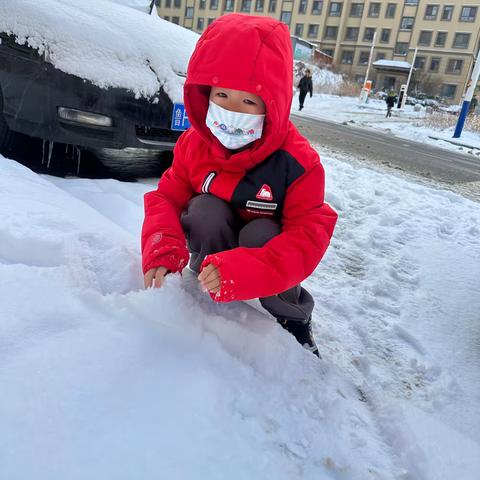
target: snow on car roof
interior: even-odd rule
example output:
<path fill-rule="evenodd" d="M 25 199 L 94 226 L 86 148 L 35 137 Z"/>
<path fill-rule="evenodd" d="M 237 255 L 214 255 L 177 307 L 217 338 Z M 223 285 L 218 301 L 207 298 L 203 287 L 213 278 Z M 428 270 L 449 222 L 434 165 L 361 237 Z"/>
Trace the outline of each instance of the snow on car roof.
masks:
<path fill-rule="evenodd" d="M 185 74 L 188 62 L 199 36 L 194 32 L 159 18 L 155 9 L 151 16 L 134 8 L 109 0 L 41 0 L 0 0 L 0 31 L 16 35 L 18 43 L 28 45 L 38 50 L 59 70 L 88 80 L 101 87 L 119 87 L 133 91 L 137 97 L 154 97 L 161 85 L 173 102 L 182 102 L 184 79 L 178 73 Z M 146 12 L 149 1 L 145 0 Z"/>

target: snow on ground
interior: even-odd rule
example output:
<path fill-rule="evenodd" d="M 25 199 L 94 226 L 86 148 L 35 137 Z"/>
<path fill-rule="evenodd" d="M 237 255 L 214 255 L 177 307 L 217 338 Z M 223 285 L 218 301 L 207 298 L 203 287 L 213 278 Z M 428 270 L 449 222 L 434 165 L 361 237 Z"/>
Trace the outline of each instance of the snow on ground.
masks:
<path fill-rule="evenodd" d="M 480 306 L 480 205 L 448 192 L 432 189 L 333 158 L 326 158 L 328 200 L 340 213 L 338 228 L 326 258 L 306 284 L 317 299 L 314 330 L 324 359 L 317 360 L 276 324 L 244 305 L 214 305 L 203 293 L 186 289 L 179 276 L 169 277 L 163 290 L 141 290 L 139 235 L 143 215 L 142 196 L 152 185 L 109 180 L 63 179 L 37 175 L 14 162 L 0 157 L 0 300 L 2 315 L 0 330 L 0 479 L 45 479 L 136 478 L 283 479 L 476 480 L 480 463 L 479 318 Z"/>
<path fill-rule="evenodd" d="M 460 139 L 452 139 L 454 129 L 437 130 L 423 125 L 422 121 L 426 115 L 426 111 L 423 106 L 420 111 L 415 112 L 413 106 L 407 105 L 402 113 L 396 107 L 392 110 L 393 115 L 390 119 L 385 119 L 386 109 L 385 101 L 371 98 L 367 104 L 360 104 L 357 98 L 327 94 L 314 94 L 312 98 L 307 95 L 304 105 L 304 109 L 299 113 L 298 108 L 298 91 L 292 102 L 292 113 L 343 123 L 347 122 L 359 127 L 389 132 L 396 136 L 430 144 L 453 151 L 468 153 L 480 156 L 480 134 L 464 130 Z M 459 144 L 453 144 L 447 140 L 459 142 Z M 445 140 L 434 140 L 431 136 Z M 462 143 L 472 148 L 464 147 Z"/>
<path fill-rule="evenodd" d="M 121 87 L 131 90 L 138 96 L 153 97 L 162 86 L 173 102 L 183 102 L 183 78 L 176 73 L 185 74 L 189 58 L 199 37 L 196 33 L 161 19 L 156 15 L 150 15 L 131 7 L 138 5 L 138 1 L 120 3 L 110 0 L 41 0 L 0 0 L 0 31 L 15 34 L 19 43 L 28 45 L 46 54 L 48 60 L 58 69 L 91 81 L 101 87 Z"/>

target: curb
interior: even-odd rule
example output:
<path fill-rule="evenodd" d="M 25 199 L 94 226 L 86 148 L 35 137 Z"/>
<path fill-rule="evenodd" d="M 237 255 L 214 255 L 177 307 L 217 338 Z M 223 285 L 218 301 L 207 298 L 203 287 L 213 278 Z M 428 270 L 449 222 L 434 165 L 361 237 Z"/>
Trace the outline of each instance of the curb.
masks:
<path fill-rule="evenodd" d="M 446 138 L 433 136 L 429 135 L 428 138 L 436 140 L 439 140 L 447 142 L 452 144 L 455 145 L 461 146 L 466 148 L 480 150 L 480 145 L 475 146 L 449 139 Z"/>

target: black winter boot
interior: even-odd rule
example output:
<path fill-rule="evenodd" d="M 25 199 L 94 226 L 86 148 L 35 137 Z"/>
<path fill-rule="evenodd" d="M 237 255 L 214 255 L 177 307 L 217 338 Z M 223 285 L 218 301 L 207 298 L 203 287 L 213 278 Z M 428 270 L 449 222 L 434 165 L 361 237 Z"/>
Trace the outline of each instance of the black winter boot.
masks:
<path fill-rule="evenodd" d="M 286 330 L 293 335 L 296 339 L 303 347 L 311 352 L 318 357 L 321 358 L 319 354 L 318 348 L 313 337 L 311 323 L 311 316 L 310 316 L 307 323 L 302 323 L 298 321 L 289 320 L 285 319 L 278 319 L 278 323 Z"/>

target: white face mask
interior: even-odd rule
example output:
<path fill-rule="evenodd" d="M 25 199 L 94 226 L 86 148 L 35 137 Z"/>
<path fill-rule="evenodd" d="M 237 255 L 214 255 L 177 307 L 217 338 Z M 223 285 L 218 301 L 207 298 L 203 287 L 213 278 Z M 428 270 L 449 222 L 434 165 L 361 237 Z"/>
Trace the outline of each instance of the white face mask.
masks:
<path fill-rule="evenodd" d="M 234 150 L 242 147 L 260 138 L 261 139 L 265 114 L 250 114 L 231 111 L 223 108 L 209 100 L 209 106 L 206 118 L 206 124 L 212 133 L 226 148 Z"/>

